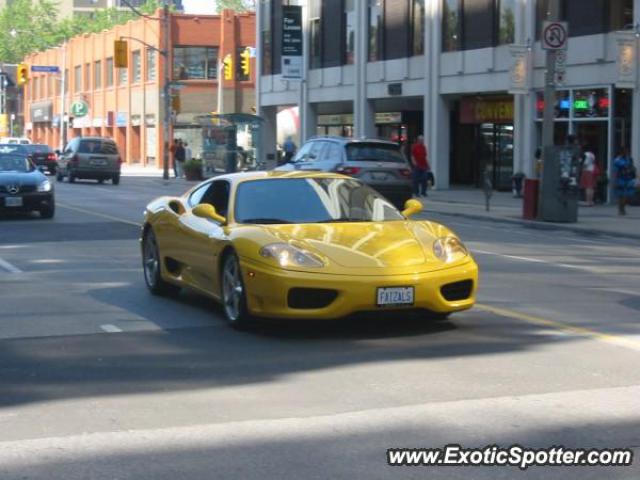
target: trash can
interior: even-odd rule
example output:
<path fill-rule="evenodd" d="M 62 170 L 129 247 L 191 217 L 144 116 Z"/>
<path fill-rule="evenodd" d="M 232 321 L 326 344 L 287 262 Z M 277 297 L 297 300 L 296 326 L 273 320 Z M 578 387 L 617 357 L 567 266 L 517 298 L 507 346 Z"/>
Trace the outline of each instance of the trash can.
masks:
<path fill-rule="evenodd" d="M 538 194 L 540 181 L 537 179 L 525 179 L 524 182 L 523 216 L 524 219 L 533 220 L 537 219 L 538 203 Z"/>

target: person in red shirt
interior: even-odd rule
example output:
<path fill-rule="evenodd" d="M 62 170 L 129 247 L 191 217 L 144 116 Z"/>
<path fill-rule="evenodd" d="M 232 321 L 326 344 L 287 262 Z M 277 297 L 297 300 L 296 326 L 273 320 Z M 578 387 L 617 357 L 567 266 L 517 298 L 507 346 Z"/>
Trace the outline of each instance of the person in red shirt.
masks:
<path fill-rule="evenodd" d="M 413 168 L 414 192 L 415 196 L 427 196 L 427 186 L 428 172 L 431 172 L 427 158 L 427 150 L 424 144 L 424 137 L 420 134 L 411 148 L 411 161 Z"/>

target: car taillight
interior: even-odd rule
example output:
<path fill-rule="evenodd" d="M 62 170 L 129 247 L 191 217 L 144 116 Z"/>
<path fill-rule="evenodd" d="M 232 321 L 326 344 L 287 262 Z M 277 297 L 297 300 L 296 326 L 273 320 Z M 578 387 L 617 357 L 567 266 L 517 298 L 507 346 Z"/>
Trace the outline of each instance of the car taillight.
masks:
<path fill-rule="evenodd" d="M 56 159 L 56 157 L 54 153 L 48 153 L 47 156 L 47 160 L 50 161 L 55 161 Z"/>
<path fill-rule="evenodd" d="M 361 170 L 361 168 L 359 167 L 338 167 L 335 172 L 341 173 L 347 175 L 354 175 L 358 174 Z"/>
<path fill-rule="evenodd" d="M 406 169 L 406 168 L 404 169 L 400 169 L 399 172 L 401 175 L 407 178 L 410 178 L 412 173 L 410 169 Z"/>

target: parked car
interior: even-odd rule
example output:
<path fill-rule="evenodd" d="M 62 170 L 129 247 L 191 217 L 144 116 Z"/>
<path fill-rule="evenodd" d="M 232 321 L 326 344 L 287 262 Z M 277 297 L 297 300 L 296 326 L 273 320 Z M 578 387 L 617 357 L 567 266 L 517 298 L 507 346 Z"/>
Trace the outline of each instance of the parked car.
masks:
<path fill-rule="evenodd" d="M 410 164 L 401 151 L 400 146 L 396 143 L 375 139 L 358 139 L 326 136 L 313 138 L 304 143 L 291 162 L 277 167 L 278 171 L 320 171 L 341 173 L 358 179 L 372 187 L 392 202 L 396 207 L 401 208 L 407 200 L 412 197 L 412 173 Z"/>
<path fill-rule="evenodd" d="M 106 137 L 76 137 L 69 142 L 58 158 L 58 166 L 56 177 L 58 181 L 63 181 L 66 176 L 71 184 L 77 179 L 95 179 L 100 183 L 110 179 L 114 185 L 119 185 L 122 161 L 116 144 L 113 139 Z"/>
<path fill-rule="evenodd" d="M 29 154 L 32 161 L 37 167 L 41 167 L 49 172 L 50 174 L 55 175 L 57 168 L 57 158 L 55 152 L 48 145 L 42 144 L 28 144 L 23 146 Z"/>
<path fill-rule="evenodd" d="M 47 178 L 31 161 L 21 145 L 0 145 L 0 212 L 23 212 L 38 211 L 43 218 L 53 218 L 55 211 L 55 206 L 53 186 Z"/>
<path fill-rule="evenodd" d="M 0 144 L 19 144 L 23 145 L 30 144 L 32 143 L 30 139 L 25 137 L 3 137 L 1 138 L 0 139 Z"/>

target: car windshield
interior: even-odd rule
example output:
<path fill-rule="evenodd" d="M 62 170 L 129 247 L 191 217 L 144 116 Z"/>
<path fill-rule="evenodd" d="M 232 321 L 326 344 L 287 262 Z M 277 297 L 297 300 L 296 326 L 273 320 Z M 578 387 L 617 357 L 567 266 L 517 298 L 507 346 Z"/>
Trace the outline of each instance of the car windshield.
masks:
<path fill-rule="evenodd" d="M 357 180 L 337 178 L 288 178 L 279 179 L 254 180 L 241 183 L 237 188 L 235 204 L 235 218 L 238 223 L 279 224 L 294 223 L 319 223 L 389 221 L 400 220 L 404 218 L 392 204 L 374 190 Z"/>
<path fill-rule="evenodd" d="M 82 140 L 79 147 L 78 152 L 81 153 L 107 154 L 114 155 L 118 154 L 117 148 L 114 142 L 97 139 L 93 140 Z"/>
<path fill-rule="evenodd" d="M 0 155 L 0 172 L 29 172 L 33 170 L 33 167 L 30 161 L 23 157 L 12 155 Z"/>
<path fill-rule="evenodd" d="M 0 155 L 14 154 L 15 155 L 28 155 L 28 151 L 27 151 L 25 146 L 16 144 L 0 144 Z"/>
<path fill-rule="evenodd" d="M 399 146 L 391 144 L 377 143 L 355 143 L 347 145 L 347 155 L 348 161 L 365 161 L 388 162 L 404 163 L 405 159 L 401 153 Z"/>

